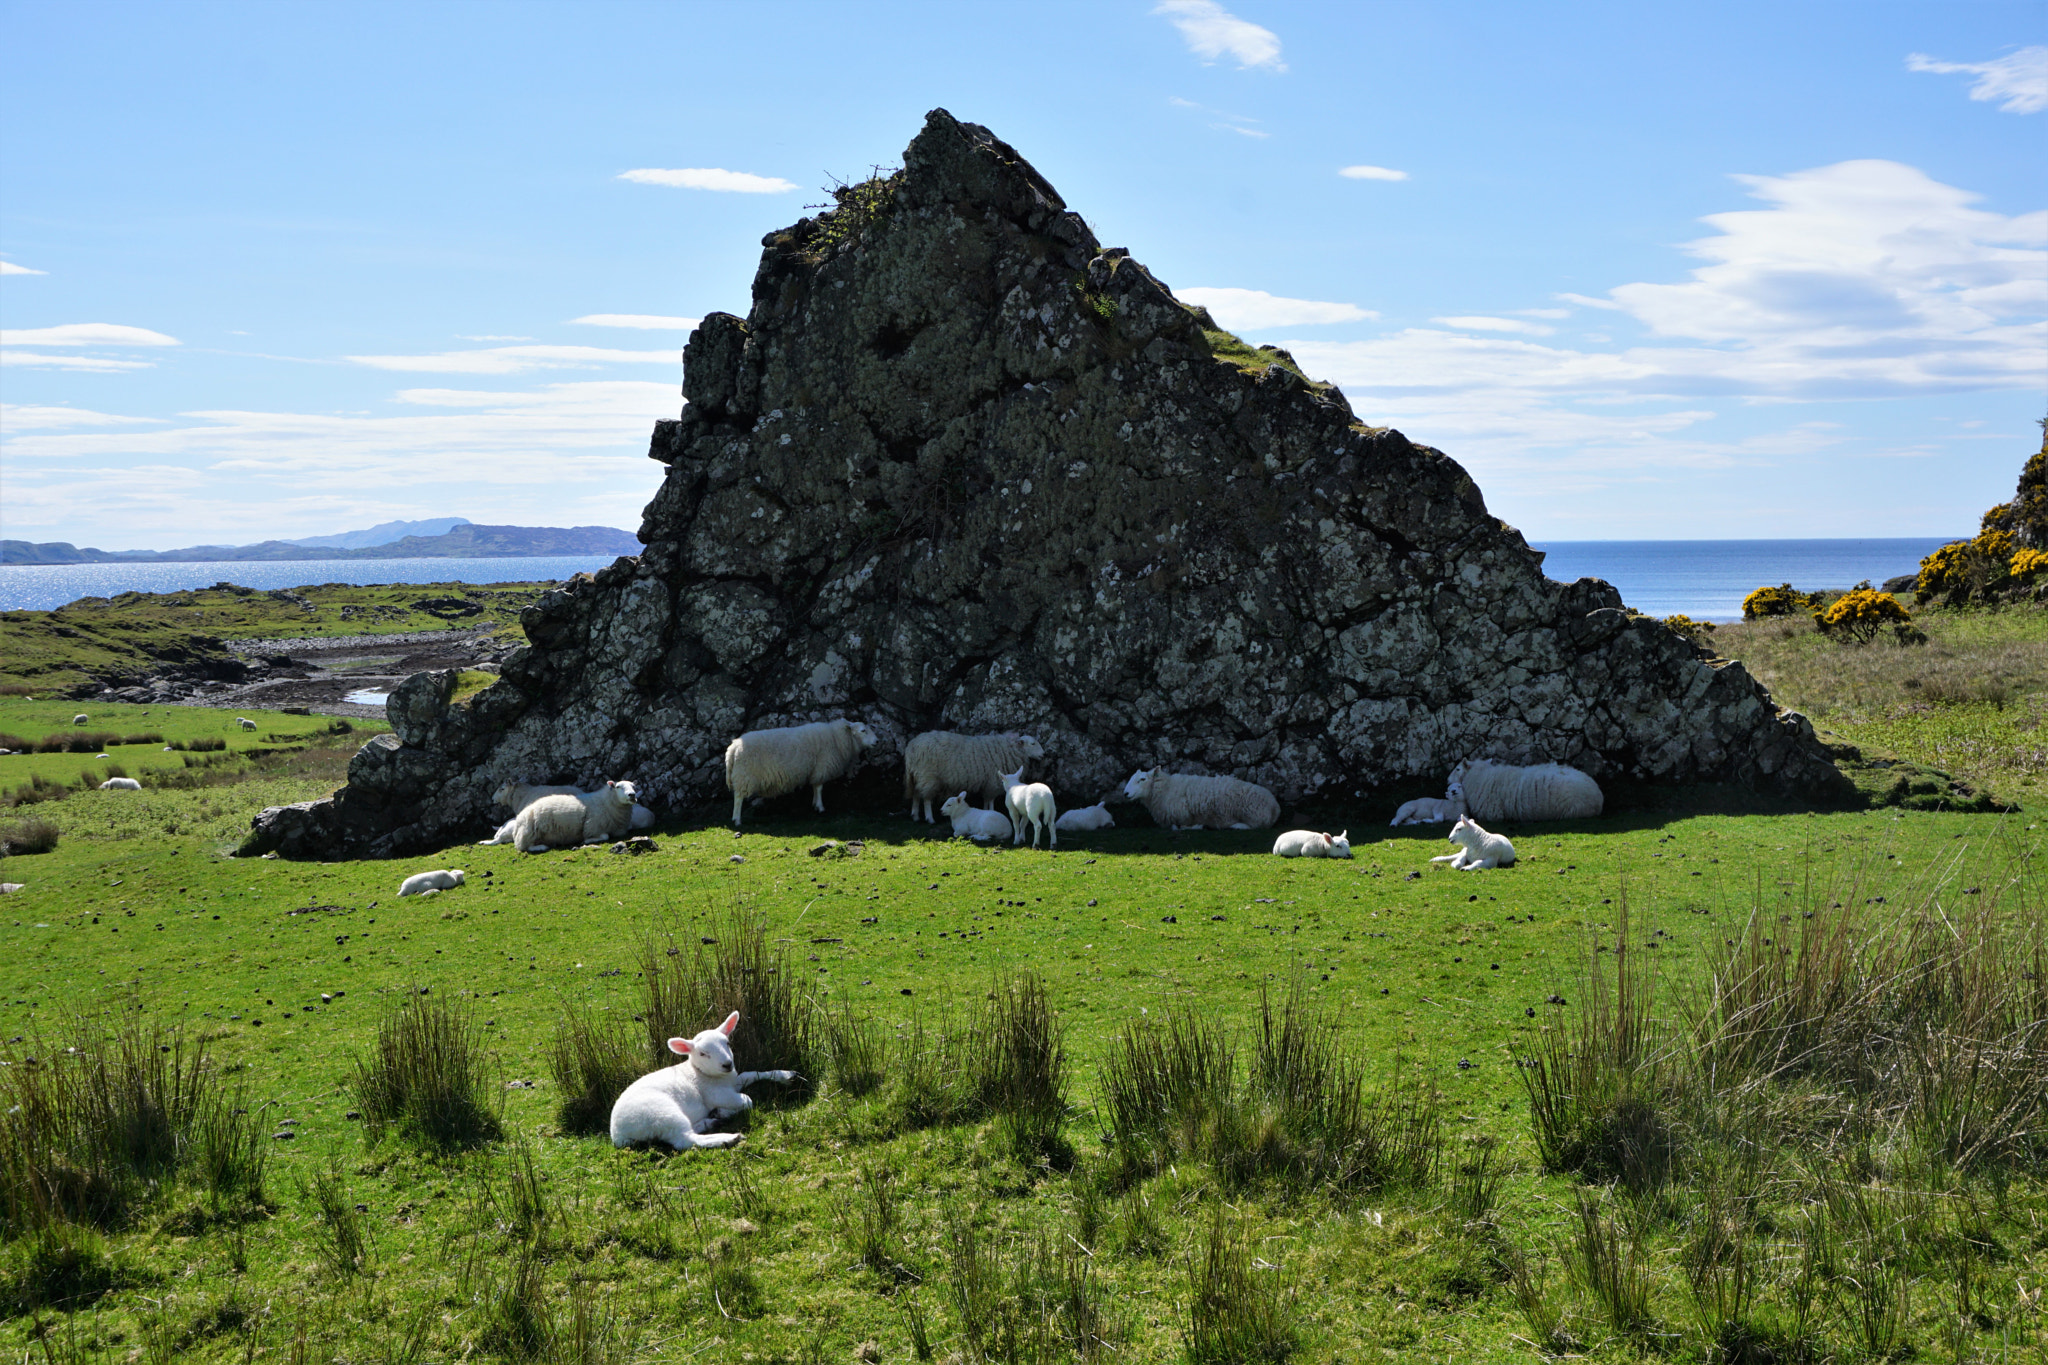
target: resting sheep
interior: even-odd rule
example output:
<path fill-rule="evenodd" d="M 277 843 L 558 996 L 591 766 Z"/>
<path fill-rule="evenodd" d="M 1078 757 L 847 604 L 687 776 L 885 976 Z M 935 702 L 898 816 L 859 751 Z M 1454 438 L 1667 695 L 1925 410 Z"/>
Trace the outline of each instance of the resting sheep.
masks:
<path fill-rule="evenodd" d="M 904 795 L 909 799 L 911 819 L 920 818 L 933 823 L 932 800 L 942 794 L 963 790 L 980 799 L 986 809 L 1005 794 L 997 774 L 1022 767 L 1030 760 L 1044 758 L 1044 750 L 1032 736 L 1015 734 L 973 735 L 936 731 L 916 735 L 904 749 L 905 778 Z"/>
<path fill-rule="evenodd" d="M 977 840 L 989 840 L 1012 836 L 1012 822 L 1000 812 L 974 809 L 967 801 L 967 792 L 963 791 L 945 800 L 940 812 L 950 820 L 955 837 L 965 837 Z"/>
<path fill-rule="evenodd" d="M 1124 786 L 1124 798 L 1142 802 L 1157 824 L 1174 829 L 1209 828 L 1247 829 L 1269 827 L 1278 821 L 1279 806 L 1274 794 L 1262 786 L 1230 777 L 1171 774 L 1157 768 L 1135 772 Z"/>
<path fill-rule="evenodd" d="M 754 1106 L 742 1088 L 764 1079 L 784 1084 L 798 1078 L 794 1071 L 737 1072 L 729 1039 L 740 1017 L 734 1011 L 718 1028 L 706 1030 L 691 1039 L 669 1038 L 666 1046 L 685 1060 L 635 1079 L 617 1099 L 610 1116 L 610 1138 L 617 1148 L 656 1140 L 674 1148 L 731 1146 L 741 1140 L 740 1133 L 705 1134 L 705 1130 L 718 1121 L 735 1116 Z"/>
<path fill-rule="evenodd" d="M 448 890 L 463 884 L 465 880 L 465 872 L 460 869 L 438 869 L 412 875 L 403 880 L 397 894 L 401 897 L 423 894 L 432 891 Z"/>
<path fill-rule="evenodd" d="M 1431 858 L 1432 862 L 1447 862 L 1455 870 L 1485 870 L 1512 865 L 1517 859 L 1511 842 L 1504 836 L 1486 831 L 1469 817 L 1461 817 L 1446 837 L 1460 846 L 1458 853 Z"/>
<path fill-rule="evenodd" d="M 1451 773 L 1451 788 L 1463 791 L 1466 809 L 1472 816 L 1494 822 L 1565 820 L 1599 816 L 1605 801 L 1595 780 L 1580 770 L 1555 763 L 1521 767 L 1484 759 L 1470 759 Z"/>
<path fill-rule="evenodd" d="M 1440 798 L 1418 798 L 1401 805 L 1391 822 L 1391 826 L 1416 825 L 1451 822 L 1465 814 L 1465 805 L 1462 795 Z"/>
<path fill-rule="evenodd" d="M 1057 847 L 1056 811 L 1054 795 L 1050 787 L 1041 783 L 1025 784 L 1022 780 L 1022 765 L 1013 772 L 1001 774 L 1009 818 L 1014 828 L 1012 844 L 1021 844 L 1024 831 L 1028 824 L 1032 832 L 1032 847 L 1037 848 L 1041 828 L 1049 838 L 1051 847 Z"/>
<path fill-rule="evenodd" d="M 254 731 L 258 728 L 256 722 L 250 719 L 238 717 L 237 722 L 238 726 L 244 731 Z"/>
<path fill-rule="evenodd" d="M 512 843 L 521 853 L 537 853 L 557 848 L 602 842 L 621 837 L 630 827 L 634 790 L 631 782 L 611 782 L 602 792 L 590 794 L 589 799 L 566 795 L 546 796 L 526 807 L 512 820 Z"/>
<path fill-rule="evenodd" d="M 814 810 L 823 812 L 822 785 L 853 773 L 865 750 L 877 742 L 873 731 L 863 722 L 840 719 L 791 727 L 775 728 L 746 732 L 729 744 L 724 757 L 726 782 L 733 795 L 733 825 L 738 829 L 745 800 L 773 798 L 809 785 L 812 789 Z"/>
<path fill-rule="evenodd" d="M 1055 829 L 1077 832 L 1101 830 L 1114 827 L 1115 822 L 1105 802 L 1091 806 L 1071 809 L 1060 814 L 1055 823 Z"/>
<path fill-rule="evenodd" d="M 517 814 L 545 795 L 570 795 L 586 802 L 603 794 L 604 787 L 590 793 L 574 786 L 537 786 L 509 781 L 502 784 L 493 795 L 493 803 L 511 809 L 514 818 L 503 823 L 490 839 L 479 841 L 479 846 L 489 846 L 511 842 Z M 651 827 L 655 819 L 650 808 L 636 802 L 632 807 L 631 828 L 635 830 Z"/>
<path fill-rule="evenodd" d="M 101 783 L 99 789 L 105 791 L 119 790 L 132 791 L 141 791 L 141 785 L 137 780 L 125 777 L 112 777 Z"/>
<path fill-rule="evenodd" d="M 1273 853 L 1277 856 L 1349 859 L 1352 855 L 1348 839 L 1348 830 L 1335 836 L 1310 830 L 1293 830 L 1280 835 L 1273 846 Z"/>

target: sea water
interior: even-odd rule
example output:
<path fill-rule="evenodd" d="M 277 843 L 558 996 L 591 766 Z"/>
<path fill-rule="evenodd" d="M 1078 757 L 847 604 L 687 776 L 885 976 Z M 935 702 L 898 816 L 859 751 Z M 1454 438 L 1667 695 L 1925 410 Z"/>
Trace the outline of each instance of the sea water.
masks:
<path fill-rule="evenodd" d="M 200 562 L 122 562 L 64 565 L 0 565 L 0 610 L 51 609 L 86 596 L 112 596 L 129 591 L 168 593 L 208 587 L 224 581 L 259 590 L 285 589 L 328 583 L 363 585 L 457 582 L 473 585 L 564 580 L 579 572 L 594 572 L 614 562 L 608 554 L 464 559 L 441 557 Z"/>
<path fill-rule="evenodd" d="M 1660 617 L 1680 613 L 1702 620 L 1739 620 L 1742 599 L 1756 587 L 1788 582 L 1803 590 L 1847 588 L 1867 578 L 1874 583 L 1917 570 L 1920 559 L 1957 537 L 1874 539 L 1538 542 L 1534 547 L 1547 553 L 1543 572 L 1560 581 L 1596 576 L 1614 585 L 1631 608 Z M 128 590 L 163 593 L 206 587 L 223 580 L 262 590 L 332 582 L 359 584 L 459 582 L 473 584 L 562 580 L 578 572 L 594 572 L 613 561 L 608 555 L 479 559 L 421 558 L 410 559 L 123 563 L 46 566 L 0 566 L 0 609 L 49 609 L 88 595 L 111 596 Z"/>

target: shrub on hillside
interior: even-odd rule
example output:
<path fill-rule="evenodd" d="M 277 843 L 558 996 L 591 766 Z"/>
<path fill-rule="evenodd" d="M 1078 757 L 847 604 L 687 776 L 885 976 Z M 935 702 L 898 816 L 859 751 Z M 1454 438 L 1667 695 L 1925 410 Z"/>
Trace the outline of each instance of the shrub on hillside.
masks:
<path fill-rule="evenodd" d="M 0 856 L 47 853 L 58 845 L 60 832 L 55 824 L 39 816 L 29 816 L 0 827 Z M 41 799 L 39 795 L 30 799 Z"/>
<path fill-rule="evenodd" d="M 1985 529 L 1971 540 L 1954 542 L 1940 548 L 1922 560 L 1916 586 L 1916 600 L 1922 604 L 1944 596 L 1952 606 L 1995 591 L 2010 579 L 2017 546 L 2013 535 L 1999 529 Z"/>
<path fill-rule="evenodd" d="M 1835 601 L 1817 618 L 1820 629 L 1829 634 L 1867 643 L 1887 628 L 1904 628 L 1910 625 L 1911 615 L 1889 594 L 1876 591 L 1868 587 L 1858 587 Z"/>
<path fill-rule="evenodd" d="M 1706 621 L 1696 621 L 1684 614 L 1676 614 L 1662 619 L 1666 628 L 1699 646 L 1706 647 L 1716 624 Z"/>
<path fill-rule="evenodd" d="M 1789 616 L 1811 611 L 1819 605 L 1818 594 L 1799 592 L 1788 582 L 1775 587 L 1759 587 L 1744 598 L 1743 613 L 1746 621 Z"/>

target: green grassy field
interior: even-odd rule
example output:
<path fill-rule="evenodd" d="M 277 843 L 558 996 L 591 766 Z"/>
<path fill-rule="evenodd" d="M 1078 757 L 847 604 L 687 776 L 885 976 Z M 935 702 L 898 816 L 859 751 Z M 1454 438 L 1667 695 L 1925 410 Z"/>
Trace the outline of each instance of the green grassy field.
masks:
<path fill-rule="evenodd" d="M 1549 1357 L 1685 1361 L 2040 1360 L 2046 1351 L 2048 974 L 2035 821 L 2025 814 L 1793 811 L 1734 792 L 1624 792 L 1601 820 L 1515 829 L 1517 866 L 1473 875 L 1434 866 L 1441 830 L 1386 830 L 1380 809 L 1320 808 L 1300 821 L 1353 832 L 1353 862 L 1275 860 L 1269 832 L 1167 833 L 1123 805 L 1120 830 L 1064 837 L 1059 852 L 967 846 L 835 787 L 821 819 L 792 799 L 729 831 L 710 812 L 667 820 L 646 855 L 461 846 L 406 861 L 320 864 L 230 857 L 256 809 L 330 791 L 368 727 L 336 736 L 324 718 L 251 714 L 88 706 L 93 730 L 227 741 L 221 754 L 105 749 L 137 775 L 158 760 L 206 785 L 68 794 L 1 813 L 58 827 L 53 851 L 2 858 L 0 1031 L 0 1340 L 33 1360 L 1476 1360 Z M 740 1147 L 667 1156 L 617 1151 L 575 1122 L 580 1080 L 551 1055 L 580 1041 L 597 1070 L 640 1071 L 683 982 L 764 999 L 738 1039 L 812 1011 L 793 1094 L 762 1083 Z M 126 1038 L 130 1070 L 206 1054 L 179 1147 L 119 1178 L 22 1138 L 44 1092 Z M 443 1006 L 467 1024 L 497 1140 L 444 1149 L 383 1127 L 362 1080 L 384 1027 Z M 1017 1038 L 1024 981 L 1043 988 L 1065 1065 Z M 76 705 L 0 699 L 0 731 L 64 732 Z M 1055 1099 L 1030 1110 L 991 1057 L 1030 1056 Z M 105 769 L 92 755 L 0 756 L 0 793 L 31 767 Z M 461 866 L 465 886 L 421 900 L 394 895 L 406 874 Z M 753 930 L 764 957 L 720 967 Z M 1172 1078 L 1144 1058 L 1200 1062 Z M 723 1013 L 699 1001 L 685 1032 Z"/>
<path fill-rule="evenodd" d="M 235 587 L 162 594 L 128 593 L 111 598 L 85 597 L 53 611 L 0 611 L 0 690 L 53 695 L 93 679 L 140 678 L 166 665 L 189 665 L 229 659 L 221 640 L 256 638 L 297 639 L 440 630 L 495 620 L 497 637 L 514 641 L 524 639 L 517 624 L 520 611 L 554 583 L 476 585 L 452 582 L 435 584 L 313 585 L 286 591 L 259 591 Z M 221 565 L 231 578 L 232 564 Z"/>

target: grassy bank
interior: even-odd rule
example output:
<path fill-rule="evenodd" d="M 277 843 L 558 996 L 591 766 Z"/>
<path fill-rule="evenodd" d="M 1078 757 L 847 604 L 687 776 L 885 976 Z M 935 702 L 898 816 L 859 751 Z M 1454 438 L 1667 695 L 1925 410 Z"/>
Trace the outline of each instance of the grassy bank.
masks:
<path fill-rule="evenodd" d="M 1948 772 L 2005 803 L 2029 806 L 2048 788 L 2048 742 L 2039 729 L 2048 709 L 2048 614 L 2031 607 L 1922 612 L 1913 621 L 1927 636 L 1926 644 L 1898 645 L 1886 636 L 1865 645 L 1822 636 L 1804 618 L 1723 625 L 1711 637 L 1714 650 L 1738 658 L 1771 689 L 1777 701 L 1809 716 L 1825 737 Z"/>
<path fill-rule="evenodd" d="M 222 639 L 306 639 L 449 629 L 493 621 L 500 638 L 519 640 L 519 611 L 554 583 L 479 586 L 453 582 L 436 584 L 322 585 L 269 592 L 230 587 L 162 594 L 128 593 L 111 598 L 87 597 L 52 611 L 0 611 L 0 691 L 52 696 L 90 680 L 135 680 L 168 666 L 200 667 L 231 661 Z"/>

